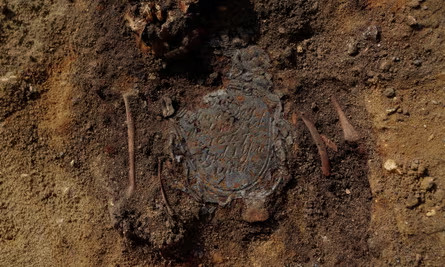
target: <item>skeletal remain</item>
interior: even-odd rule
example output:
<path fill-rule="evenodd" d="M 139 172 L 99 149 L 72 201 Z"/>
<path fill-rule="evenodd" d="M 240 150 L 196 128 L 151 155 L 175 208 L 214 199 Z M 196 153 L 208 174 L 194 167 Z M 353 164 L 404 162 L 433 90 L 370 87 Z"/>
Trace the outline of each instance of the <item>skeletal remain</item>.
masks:
<path fill-rule="evenodd" d="M 321 160 L 322 167 L 322 171 L 323 175 L 328 176 L 330 175 L 330 165 L 327 153 L 325 144 L 313 123 L 308 119 L 305 117 L 304 113 L 300 112 L 300 116 L 303 121 L 308 129 L 309 129 L 311 135 L 317 147 Z"/>
<path fill-rule="evenodd" d="M 171 208 L 167 198 L 166 195 L 161 176 L 161 170 L 162 164 L 160 159 L 158 159 L 158 177 L 160 184 L 161 194 L 167 210 L 167 214 L 168 213 L 170 217 L 174 215 L 172 208 Z"/>
<path fill-rule="evenodd" d="M 116 226 L 119 222 L 122 215 L 122 208 L 126 205 L 127 201 L 131 198 L 134 192 L 135 188 L 135 167 L 134 144 L 134 124 L 131 113 L 129 102 L 129 97 L 133 92 L 127 92 L 122 95 L 123 96 L 126 112 L 126 118 L 128 134 L 128 142 L 129 164 L 129 169 L 128 178 L 129 182 L 127 187 L 123 196 L 118 199 L 110 199 L 109 206 L 109 210 L 112 223 Z"/>
<path fill-rule="evenodd" d="M 130 15 L 128 11 L 124 16 L 124 18 L 126 21 L 128 26 L 132 31 L 136 33 L 137 36 L 140 36 L 142 33 L 144 29 L 146 24 L 147 24 L 146 20 L 145 20 L 141 18 L 135 18 Z"/>
<path fill-rule="evenodd" d="M 131 112 L 128 98 L 131 93 L 125 93 L 123 94 L 124 104 L 125 102 L 126 115 L 128 134 L 128 141 L 129 163 L 129 176 L 128 174 L 129 182 L 125 196 L 127 199 L 131 197 L 134 191 L 135 187 L 135 166 L 134 143 L 134 124 Z"/>
<path fill-rule="evenodd" d="M 358 133 L 350 123 L 347 118 L 345 114 L 342 110 L 335 96 L 331 96 L 331 100 L 338 115 L 340 122 L 340 124 L 344 134 L 344 139 L 349 142 L 354 142 L 359 141 L 360 137 Z"/>
<path fill-rule="evenodd" d="M 192 6 L 198 6 L 199 0 L 178 0 L 176 5 L 171 1 L 162 1 L 158 4 L 153 1 L 144 1 L 129 7 L 124 16 L 127 25 L 135 34 L 137 46 L 144 53 L 151 53 L 159 57 L 172 58 L 179 57 L 198 47 L 200 43 L 200 38 L 203 33 L 197 25 L 196 18 L 199 14 Z"/>
<path fill-rule="evenodd" d="M 336 152 L 338 152 L 338 148 L 336 144 L 327 137 L 325 135 L 321 134 L 320 136 L 324 142 L 326 146 L 335 151 Z"/>

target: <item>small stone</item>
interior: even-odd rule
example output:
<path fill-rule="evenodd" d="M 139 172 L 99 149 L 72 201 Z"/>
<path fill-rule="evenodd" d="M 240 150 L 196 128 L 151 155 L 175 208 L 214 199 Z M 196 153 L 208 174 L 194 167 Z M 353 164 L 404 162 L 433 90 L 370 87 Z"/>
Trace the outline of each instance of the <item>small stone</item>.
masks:
<path fill-rule="evenodd" d="M 85 126 L 83 128 L 84 131 L 87 132 L 92 130 L 93 128 L 93 126 L 91 122 L 87 122 Z"/>
<path fill-rule="evenodd" d="M 70 162 L 70 166 L 73 167 L 74 167 L 75 163 L 75 160 L 71 160 Z"/>
<path fill-rule="evenodd" d="M 418 26 L 418 22 L 417 22 L 416 18 L 415 18 L 412 16 L 407 16 L 406 18 L 406 22 L 410 27 L 414 27 Z"/>
<path fill-rule="evenodd" d="M 359 51 L 358 47 L 358 43 L 355 41 L 353 40 L 347 43 L 347 53 L 349 56 L 353 56 L 357 55 Z"/>
<path fill-rule="evenodd" d="M 315 112 L 319 110 L 319 108 L 316 102 L 313 102 L 311 105 L 311 110 Z"/>
<path fill-rule="evenodd" d="M 408 2 L 407 5 L 408 7 L 416 9 L 420 7 L 420 1 L 418 0 L 412 0 Z"/>
<path fill-rule="evenodd" d="M 389 116 L 395 113 L 396 113 L 399 108 L 400 107 L 393 107 L 395 108 L 390 108 L 386 110 L 386 115 Z"/>
<path fill-rule="evenodd" d="M 62 195 L 66 196 L 70 196 L 71 194 L 71 192 L 70 187 L 64 187 L 62 190 Z"/>
<path fill-rule="evenodd" d="M 379 68 L 381 71 L 386 72 L 390 70 L 391 66 L 391 62 L 388 60 L 383 60 L 380 65 Z"/>
<path fill-rule="evenodd" d="M 319 3 L 318 2 L 314 2 L 314 3 L 311 8 L 311 12 L 312 10 L 313 12 L 317 11 L 319 7 Z"/>
<path fill-rule="evenodd" d="M 390 87 L 389 87 L 385 89 L 383 93 L 386 97 L 391 98 L 395 97 L 396 94 L 394 88 Z"/>
<path fill-rule="evenodd" d="M 420 165 L 420 160 L 416 159 L 414 160 L 413 160 L 410 166 L 410 169 L 414 171 L 417 171 Z"/>
<path fill-rule="evenodd" d="M 296 51 L 298 54 L 302 54 L 304 51 L 304 50 L 302 45 L 298 45 L 296 49 Z"/>
<path fill-rule="evenodd" d="M 378 42 L 380 39 L 380 27 L 379 27 L 376 25 L 370 25 L 363 33 L 363 37 L 367 40 L 372 40 L 370 41 Z"/>
<path fill-rule="evenodd" d="M 397 165 L 395 161 L 393 159 L 389 159 L 387 160 L 386 160 L 383 166 L 387 171 L 393 171 L 397 169 Z"/>
<path fill-rule="evenodd" d="M 419 205 L 420 203 L 419 198 L 413 195 L 412 195 L 408 197 L 406 201 L 406 207 L 409 209 L 411 209 Z"/>
<path fill-rule="evenodd" d="M 426 172 L 427 174 L 427 168 L 422 164 L 418 166 L 420 167 L 418 168 L 417 173 L 419 177 L 425 175 Z"/>
<path fill-rule="evenodd" d="M 148 75 L 148 79 L 153 81 L 154 80 L 158 79 L 157 78 L 156 74 L 152 73 L 149 73 Z"/>
<path fill-rule="evenodd" d="M 436 210 L 434 209 L 432 209 L 426 213 L 426 216 L 429 217 L 436 215 Z"/>
<path fill-rule="evenodd" d="M 420 189 L 426 191 L 430 191 L 435 188 L 434 178 L 430 177 L 424 177 L 421 182 L 420 185 Z"/>
<path fill-rule="evenodd" d="M 434 196 L 433 196 L 435 200 L 440 202 L 441 201 L 444 199 L 445 199 L 445 190 L 439 189 L 438 189 L 434 192 Z"/>
<path fill-rule="evenodd" d="M 432 141 L 434 138 L 434 134 L 431 134 L 428 138 L 427 142 L 428 141 Z"/>
<path fill-rule="evenodd" d="M 163 97 L 162 100 L 162 114 L 164 118 L 170 117 L 170 116 L 174 114 L 175 111 L 173 107 L 172 100 L 168 97 Z"/>
<path fill-rule="evenodd" d="M 224 262 L 224 259 L 220 252 L 216 252 L 212 253 L 212 263 L 215 264 L 220 264 Z"/>
<path fill-rule="evenodd" d="M 422 60 L 416 59 L 418 60 L 414 60 L 413 62 L 413 66 L 414 64 L 417 68 L 418 67 L 422 65 Z"/>
<path fill-rule="evenodd" d="M 347 195 L 351 194 L 351 191 L 348 189 L 346 189 L 345 192 Z"/>
<path fill-rule="evenodd" d="M 14 83 L 17 79 L 19 77 L 12 72 L 8 72 L 7 74 L 6 72 L 6 75 L 0 77 L 0 82 L 3 83 Z"/>

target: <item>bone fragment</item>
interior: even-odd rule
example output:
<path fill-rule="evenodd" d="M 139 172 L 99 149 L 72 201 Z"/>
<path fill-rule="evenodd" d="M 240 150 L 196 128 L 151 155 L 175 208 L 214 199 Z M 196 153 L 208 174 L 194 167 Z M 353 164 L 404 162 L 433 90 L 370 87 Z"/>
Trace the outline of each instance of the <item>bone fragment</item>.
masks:
<path fill-rule="evenodd" d="M 349 142 L 354 142 L 359 141 L 360 137 L 358 133 L 351 124 L 348 120 L 345 114 L 342 110 L 335 96 L 331 96 L 331 100 L 338 115 L 340 122 L 340 124 L 344 134 L 344 139 Z"/>
<path fill-rule="evenodd" d="M 316 145 L 321 159 L 322 171 L 323 175 L 325 176 L 329 176 L 330 174 L 330 165 L 327 153 L 325 144 L 313 123 L 308 119 L 305 117 L 304 113 L 300 112 L 300 116 L 303 121 L 308 129 L 309 129 L 311 135 Z"/>
<path fill-rule="evenodd" d="M 128 177 L 129 181 L 128 187 L 127 187 L 125 196 L 127 199 L 131 197 L 134 191 L 135 187 L 135 166 L 134 143 L 134 124 L 133 119 L 131 113 L 128 97 L 129 97 L 130 93 L 124 93 L 123 96 L 126 112 L 126 116 L 128 135 L 128 142 L 129 164 L 129 173 Z"/>
<path fill-rule="evenodd" d="M 327 147 L 328 147 L 336 152 L 338 152 L 338 148 L 336 144 L 331 140 L 327 137 L 325 135 L 321 134 L 320 136 L 323 141 Z"/>
<path fill-rule="evenodd" d="M 173 211 L 170 206 L 168 199 L 167 199 L 161 176 L 161 170 L 162 164 L 160 159 L 158 159 L 158 180 L 159 178 L 161 192 L 162 198 L 164 202 L 168 213 L 170 217 L 174 215 Z"/>

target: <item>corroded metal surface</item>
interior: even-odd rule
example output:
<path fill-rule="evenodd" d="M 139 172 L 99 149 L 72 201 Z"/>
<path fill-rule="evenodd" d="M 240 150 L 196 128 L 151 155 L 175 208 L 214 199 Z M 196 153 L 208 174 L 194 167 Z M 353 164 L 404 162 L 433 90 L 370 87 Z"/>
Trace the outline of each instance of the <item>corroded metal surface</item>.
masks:
<path fill-rule="evenodd" d="M 225 205 L 235 198 L 262 199 L 269 195 L 280 182 L 284 172 L 285 151 L 283 147 L 283 137 L 281 128 L 285 123 L 281 120 L 282 112 L 279 97 L 269 91 L 272 85 L 270 75 L 266 72 L 269 65 L 269 59 L 265 52 L 255 45 L 237 52 L 233 57 L 231 70 L 229 76 L 230 81 L 227 88 L 215 91 L 203 97 L 203 106 L 195 110 L 182 110 L 175 119 L 174 128 L 176 136 L 172 151 L 175 158 L 183 163 L 187 178 L 186 190 L 206 202 L 211 202 Z"/>

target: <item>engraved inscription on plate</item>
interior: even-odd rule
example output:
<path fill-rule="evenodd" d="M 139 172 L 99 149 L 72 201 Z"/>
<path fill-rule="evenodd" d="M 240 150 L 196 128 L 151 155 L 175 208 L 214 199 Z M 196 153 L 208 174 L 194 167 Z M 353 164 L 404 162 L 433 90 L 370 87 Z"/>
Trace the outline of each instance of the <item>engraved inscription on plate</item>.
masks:
<path fill-rule="evenodd" d="M 205 106 L 196 110 L 182 110 L 177 116 L 174 129 L 180 140 L 180 149 L 184 155 L 184 162 L 189 188 L 186 188 L 205 201 L 225 205 L 232 199 L 246 196 L 251 198 L 255 194 L 262 198 L 272 191 L 282 178 L 271 175 L 278 168 L 276 151 L 283 148 L 275 146 L 278 139 L 276 126 L 281 117 L 281 106 L 278 97 L 269 92 L 271 84 L 270 77 L 265 70 L 268 65 L 268 58 L 265 52 L 256 47 L 243 50 L 235 55 L 228 87 L 211 93 L 203 97 L 203 102 Z"/>
<path fill-rule="evenodd" d="M 210 108 L 202 109 L 189 121 L 185 118 L 180 119 L 179 122 L 183 129 L 190 129 L 184 133 L 187 146 L 195 166 L 192 175 L 196 175 L 198 179 L 206 182 L 209 186 L 222 191 L 236 191 L 252 185 L 257 180 L 259 176 L 263 176 L 268 164 L 269 149 L 270 145 L 271 116 L 265 103 L 258 99 L 240 94 L 226 94 L 222 100 L 219 96 L 220 105 Z"/>

